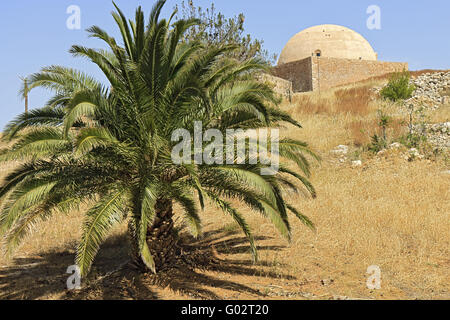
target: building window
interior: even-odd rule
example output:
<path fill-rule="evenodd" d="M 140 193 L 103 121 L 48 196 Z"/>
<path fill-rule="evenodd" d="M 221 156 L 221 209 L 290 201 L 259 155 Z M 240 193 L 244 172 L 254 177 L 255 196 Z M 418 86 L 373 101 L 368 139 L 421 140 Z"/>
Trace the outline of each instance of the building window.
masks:
<path fill-rule="evenodd" d="M 314 53 L 315 56 L 320 57 L 322 56 L 321 50 L 316 50 Z"/>

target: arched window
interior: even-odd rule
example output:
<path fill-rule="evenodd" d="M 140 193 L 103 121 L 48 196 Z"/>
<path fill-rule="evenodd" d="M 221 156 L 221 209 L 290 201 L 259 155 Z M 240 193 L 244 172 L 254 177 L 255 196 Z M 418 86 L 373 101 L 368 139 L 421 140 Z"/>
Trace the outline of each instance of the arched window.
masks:
<path fill-rule="evenodd" d="M 321 50 L 317 50 L 314 52 L 314 56 L 321 57 L 322 55 L 322 54 Z"/>

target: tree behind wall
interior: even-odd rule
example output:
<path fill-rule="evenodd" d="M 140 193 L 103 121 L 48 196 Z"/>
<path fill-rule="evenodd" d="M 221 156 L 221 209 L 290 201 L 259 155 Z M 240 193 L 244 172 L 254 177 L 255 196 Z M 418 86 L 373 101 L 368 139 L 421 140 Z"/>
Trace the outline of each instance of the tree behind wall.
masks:
<path fill-rule="evenodd" d="M 253 39 L 250 34 L 245 34 L 244 24 L 245 22 L 245 17 L 242 13 L 231 18 L 226 18 L 222 13 L 217 11 L 213 2 L 210 7 L 205 9 L 199 6 L 197 7 L 192 0 L 187 2 L 182 1 L 180 6 L 175 7 L 179 10 L 176 19 L 188 19 L 193 18 L 200 19 L 203 23 L 190 29 L 185 36 L 185 40 L 197 40 L 210 45 L 218 45 L 237 44 L 242 48 L 234 52 L 230 53 L 231 57 L 236 58 L 241 61 L 256 57 L 262 59 L 268 63 L 274 65 L 277 59 L 277 54 L 271 54 L 263 48 L 264 41 L 257 39 Z"/>

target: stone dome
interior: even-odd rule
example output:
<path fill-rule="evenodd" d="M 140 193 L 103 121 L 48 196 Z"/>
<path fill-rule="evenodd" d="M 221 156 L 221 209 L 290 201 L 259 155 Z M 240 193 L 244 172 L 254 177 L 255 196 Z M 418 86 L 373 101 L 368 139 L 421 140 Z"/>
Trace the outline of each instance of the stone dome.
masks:
<path fill-rule="evenodd" d="M 304 59 L 313 56 L 348 59 L 371 60 L 377 60 L 377 55 L 368 41 L 360 34 L 346 27 L 335 25 L 319 25 L 303 30 L 290 39 L 284 48 L 279 58 L 278 65 Z"/>

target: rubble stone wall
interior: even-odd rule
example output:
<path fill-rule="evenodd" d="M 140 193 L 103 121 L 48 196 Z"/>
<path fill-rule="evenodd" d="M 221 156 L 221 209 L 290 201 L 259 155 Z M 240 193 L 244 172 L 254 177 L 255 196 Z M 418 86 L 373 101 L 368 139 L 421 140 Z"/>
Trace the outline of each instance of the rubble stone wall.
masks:
<path fill-rule="evenodd" d="M 303 92 L 324 90 L 338 86 L 349 84 L 390 73 L 408 70 L 408 63 L 389 62 L 362 60 L 332 58 L 322 57 L 311 57 L 305 59 L 280 65 L 274 68 L 272 72 L 274 76 L 282 78 L 292 82 L 293 92 Z"/>
<path fill-rule="evenodd" d="M 272 74 L 275 76 L 292 82 L 293 92 L 304 92 L 313 91 L 312 76 L 312 62 L 311 58 L 305 59 L 280 65 L 272 69 Z"/>
<path fill-rule="evenodd" d="M 313 91 L 330 89 L 337 86 L 349 84 L 369 79 L 375 77 L 395 72 L 400 72 L 404 70 L 408 70 L 408 63 L 387 62 L 379 61 L 358 60 L 348 59 L 341 59 L 321 57 L 312 57 L 312 75 Z"/>
<path fill-rule="evenodd" d="M 292 82 L 269 74 L 261 74 L 260 76 L 259 74 L 259 79 L 264 82 L 269 84 L 273 89 L 274 91 L 280 95 L 288 99 L 292 98 L 293 90 Z"/>

